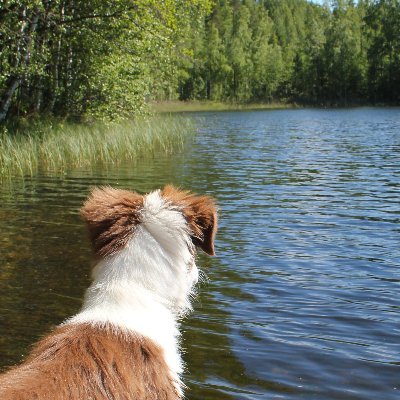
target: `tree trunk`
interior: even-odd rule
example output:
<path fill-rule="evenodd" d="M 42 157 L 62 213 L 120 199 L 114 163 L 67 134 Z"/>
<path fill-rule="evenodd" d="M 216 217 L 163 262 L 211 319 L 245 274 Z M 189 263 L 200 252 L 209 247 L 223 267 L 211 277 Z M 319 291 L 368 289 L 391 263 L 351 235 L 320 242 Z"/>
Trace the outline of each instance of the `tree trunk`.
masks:
<path fill-rule="evenodd" d="M 62 31 L 60 28 L 58 35 L 57 46 L 54 58 L 51 66 L 52 80 L 52 85 L 50 93 L 50 97 L 48 106 L 48 110 L 52 113 L 54 113 L 54 109 L 56 102 L 58 94 L 59 88 L 59 66 L 61 55 Z M 64 3 L 62 3 L 60 10 L 60 23 L 64 23 L 64 18 L 65 12 Z"/>
<path fill-rule="evenodd" d="M 26 24 L 21 28 L 22 33 L 21 44 L 23 47 L 20 51 L 20 56 L 17 55 L 13 66 L 16 70 L 20 65 L 23 70 L 29 62 L 30 58 L 30 49 L 34 34 L 36 30 L 39 18 L 39 13 L 35 10 L 29 23 L 27 23 L 28 19 L 26 15 L 26 8 L 22 12 L 22 16 Z M 4 121 L 6 117 L 11 104 L 12 98 L 15 92 L 21 83 L 23 76 L 23 71 L 16 75 L 10 75 L 7 81 L 6 86 L 0 101 L 0 122 Z M 19 44 L 18 47 L 22 47 Z"/>
<path fill-rule="evenodd" d="M 0 122 L 4 121 L 6 117 L 8 111 L 11 104 L 12 97 L 14 93 L 19 86 L 21 81 L 20 77 L 13 76 L 8 79 L 6 86 L 6 89 L 1 100 L 0 105 Z"/>

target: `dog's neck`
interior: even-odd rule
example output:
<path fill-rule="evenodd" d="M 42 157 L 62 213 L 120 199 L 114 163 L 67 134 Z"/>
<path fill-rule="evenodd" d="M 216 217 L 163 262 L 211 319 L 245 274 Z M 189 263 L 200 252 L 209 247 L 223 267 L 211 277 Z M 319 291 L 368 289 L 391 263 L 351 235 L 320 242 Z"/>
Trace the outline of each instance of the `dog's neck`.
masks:
<path fill-rule="evenodd" d="M 168 212 L 168 224 L 163 223 L 162 212 L 157 213 L 157 218 L 145 217 L 144 222 L 136 228 L 135 234 L 126 247 L 117 253 L 100 261 L 93 270 L 93 282 L 87 291 L 81 312 L 66 322 L 69 323 L 90 323 L 99 326 L 110 324 L 118 329 L 127 330 L 150 339 L 164 350 L 165 360 L 174 378 L 179 382 L 179 375 L 182 371 L 182 364 L 178 349 L 178 318 L 190 309 L 190 295 L 193 284 L 197 282 L 197 269 L 194 263 L 194 258 L 184 220 L 179 213 Z M 170 223 L 174 223 L 174 230 L 170 229 Z"/>

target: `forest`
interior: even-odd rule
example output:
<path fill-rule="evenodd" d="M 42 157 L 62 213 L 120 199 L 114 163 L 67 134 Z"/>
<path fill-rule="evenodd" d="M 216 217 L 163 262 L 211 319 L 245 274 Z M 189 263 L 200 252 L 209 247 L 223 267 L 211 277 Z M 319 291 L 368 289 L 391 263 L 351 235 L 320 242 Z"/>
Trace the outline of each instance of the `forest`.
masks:
<path fill-rule="evenodd" d="M 400 105 L 400 0 L 334 0 L 319 4 L 304 0 L 136 0 L 120 0 L 109 2 L 98 0 L 77 1 L 73 0 L 0 0 L 0 123 L 13 118 L 38 116 L 85 117 L 110 120 L 130 117 L 145 113 L 149 102 L 164 100 L 208 100 L 234 103 L 271 102 L 321 106 L 340 106 L 365 104 L 386 105 Z"/>

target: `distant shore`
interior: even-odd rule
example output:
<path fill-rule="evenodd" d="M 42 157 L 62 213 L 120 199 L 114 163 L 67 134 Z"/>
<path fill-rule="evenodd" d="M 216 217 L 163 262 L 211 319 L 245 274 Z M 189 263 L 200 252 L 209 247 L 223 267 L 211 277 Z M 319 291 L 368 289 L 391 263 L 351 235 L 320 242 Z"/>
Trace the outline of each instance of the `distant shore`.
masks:
<path fill-rule="evenodd" d="M 287 109 L 298 108 L 299 106 L 295 104 L 277 103 L 247 103 L 243 104 L 235 103 L 228 103 L 208 101 L 177 101 L 162 101 L 152 102 L 150 105 L 151 110 L 157 113 L 168 113 L 187 112 L 210 111 L 231 111 L 250 110 Z"/>
<path fill-rule="evenodd" d="M 324 104 L 306 103 L 281 103 L 277 102 L 269 103 L 230 103 L 207 101 L 200 101 L 196 100 L 186 101 L 173 100 L 171 101 L 155 101 L 150 103 L 149 106 L 150 110 L 155 113 L 173 113 L 196 112 L 219 111 L 239 111 L 262 110 L 298 109 L 303 108 L 328 109 L 329 108 L 334 109 L 368 107 L 390 108 L 399 106 L 398 104 L 388 103 L 373 103 L 362 101 L 349 101 L 345 103 L 328 103 Z"/>

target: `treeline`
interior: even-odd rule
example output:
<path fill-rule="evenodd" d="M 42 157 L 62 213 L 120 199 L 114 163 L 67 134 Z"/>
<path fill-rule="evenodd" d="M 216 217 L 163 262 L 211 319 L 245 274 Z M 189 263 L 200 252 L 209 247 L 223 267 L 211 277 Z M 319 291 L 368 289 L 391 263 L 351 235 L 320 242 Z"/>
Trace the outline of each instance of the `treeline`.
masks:
<path fill-rule="evenodd" d="M 126 116 L 142 112 L 148 97 L 171 91 L 172 81 L 176 86 L 176 45 L 182 37 L 186 36 L 192 20 L 202 19 L 211 11 L 210 0 L 117 0 L 113 1 L 95 0 L 0 0 L 0 122 L 14 116 L 28 116 L 37 114 L 64 115 L 92 115 L 96 117 L 114 118 L 118 116 Z"/>
<path fill-rule="evenodd" d="M 311 104 L 342 105 L 354 103 L 371 103 L 400 104 L 400 4 L 398 0 L 355 1 L 349 0 L 336 0 L 320 5 L 303 0 L 219 0 L 212 13 L 192 36 L 189 47 L 193 52 L 191 63 L 183 69 L 185 78 L 180 81 L 179 96 L 183 99 L 202 99 L 244 102 L 292 101 Z"/>
<path fill-rule="evenodd" d="M 118 0 L 111 2 L 100 0 L 1 0 L 0 5 L 0 121 L 17 116 L 44 115 L 87 115 L 104 118 L 125 117 L 143 112 L 149 100 L 178 99 L 193 99 L 238 102 L 297 102 L 307 104 L 343 105 L 362 102 L 400 104 L 400 0 L 336 0 L 320 5 L 304 0 Z"/>

